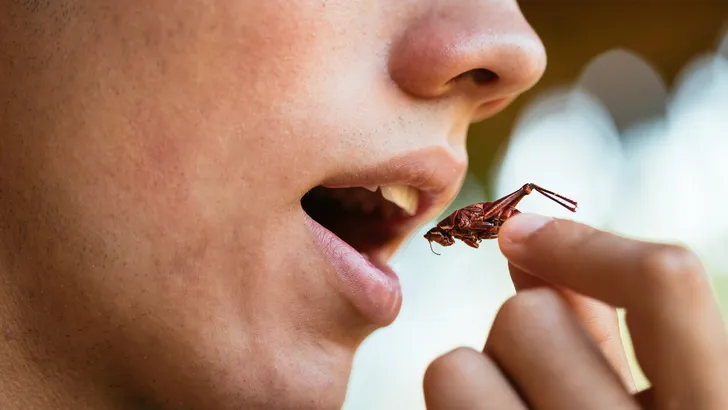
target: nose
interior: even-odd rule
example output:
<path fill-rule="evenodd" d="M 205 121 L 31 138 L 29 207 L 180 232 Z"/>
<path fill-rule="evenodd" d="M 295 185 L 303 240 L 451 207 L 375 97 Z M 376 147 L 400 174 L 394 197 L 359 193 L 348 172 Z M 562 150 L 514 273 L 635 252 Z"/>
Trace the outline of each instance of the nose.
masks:
<path fill-rule="evenodd" d="M 433 2 L 430 8 L 421 10 L 400 38 L 396 39 L 391 51 L 389 62 L 390 76 L 403 91 L 418 98 L 440 98 L 448 96 L 462 96 L 475 111 L 495 105 L 502 106 L 537 83 L 545 71 L 546 55 L 543 44 L 523 15 L 515 0 L 457 0 L 445 2 Z"/>

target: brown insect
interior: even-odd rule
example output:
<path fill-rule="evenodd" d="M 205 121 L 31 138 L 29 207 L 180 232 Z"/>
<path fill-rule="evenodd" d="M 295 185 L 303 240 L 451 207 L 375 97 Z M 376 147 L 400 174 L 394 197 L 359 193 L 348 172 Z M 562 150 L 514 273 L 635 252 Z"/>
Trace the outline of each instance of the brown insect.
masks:
<path fill-rule="evenodd" d="M 528 183 L 512 193 L 492 202 L 484 202 L 472 204 L 456 210 L 427 232 L 424 236 L 428 241 L 432 252 L 438 255 L 432 248 L 432 242 L 436 242 L 442 246 L 452 246 L 457 238 L 473 248 L 478 248 L 480 242 L 484 239 L 497 239 L 500 227 L 509 218 L 520 213 L 515 207 L 523 198 L 534 190 L 565 207 L 571 211 L 576 212 L 577 202 L 532 183 Z"/>

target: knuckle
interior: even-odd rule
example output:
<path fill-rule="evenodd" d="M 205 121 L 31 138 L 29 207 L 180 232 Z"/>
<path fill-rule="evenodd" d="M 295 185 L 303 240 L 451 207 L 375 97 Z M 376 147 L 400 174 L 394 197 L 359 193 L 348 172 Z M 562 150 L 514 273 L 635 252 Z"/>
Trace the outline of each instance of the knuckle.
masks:
<path fill-rule="evenodd" d="M 469 347 L 458 347 L 446 354 L 441 357 L 443 362 L 457 362 L 470 360 L 474 357 L 480 357 L 481 353 Z"/>
<path fill-rule="evenodd" d="M 679 293 L 692 292 L 696 290 L 706 290 L 709 286 L 708 279 L 699 257 L 693 252 L 684 246 L 669 244 L 665 245 L 659 245 L 646 252 L 642 260 L 641 271 L 647 281 L 646 285 L 650 287 L 657 286 L 660 290 L 672 293 Z"/>
<path fill-rule="evenodd" d="M 492 327 L 492 333 L 497 336 L 502 336 L 509 340 L 511 335 L 517 335 L 522 333 L 524 328 L 533 329 L 535 330 L 544 326 L 548 326 L 561 315 L 563 301 L 554 289 L 548 288 L 535 288 L 523 291 L 512 297 L 505 302 L 497 314 Z"/>
<path fill-rule="evenodd" d="M 426 386 L 430 386 L 437 385 L 443 381 L 451 378 L 462 366 L 477 360 L 482 359 L 482 353 L 468 347 L 459 347 L 449 352 L 436 358 L 427 368 L 425 372 L 423 381 Z"/>

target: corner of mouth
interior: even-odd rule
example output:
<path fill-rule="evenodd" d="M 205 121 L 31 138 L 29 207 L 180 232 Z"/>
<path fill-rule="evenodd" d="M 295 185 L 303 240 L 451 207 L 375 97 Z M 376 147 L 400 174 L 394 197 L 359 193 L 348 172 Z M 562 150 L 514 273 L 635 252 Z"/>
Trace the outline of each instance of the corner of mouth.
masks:
<path fill-rule="evenodd" d="M 385 322 L 398 307 L 397 302 L 401 297 L 398 277 L 387 264 L 390 258 L 421 226 L 435 217 L 454 197 L 465 176 L 467 163 L 442 146 L 413 151 L 367 167 L 351 167 L 321 180 L 304 194 L 300 201 L 302 211 L 306 214 L 309 227 L 313 229 L 318 245 L 338 273 L 335 284 L 365 313 L 379 324 Z"/>
<path fill-rule="evenodd" d="M 330 188 L 318 186 L 305 194 L 301 201 L 301 206 L 308 216 L 364 255 L 369 255 L 389 251 L 423 223 L 436 203 L 432 193 L 414 188 L 399 188 L 391 193 L 388 200 L 383 188 L 378 188 L 373 192 L 365 187 L 350 187 Z"/>

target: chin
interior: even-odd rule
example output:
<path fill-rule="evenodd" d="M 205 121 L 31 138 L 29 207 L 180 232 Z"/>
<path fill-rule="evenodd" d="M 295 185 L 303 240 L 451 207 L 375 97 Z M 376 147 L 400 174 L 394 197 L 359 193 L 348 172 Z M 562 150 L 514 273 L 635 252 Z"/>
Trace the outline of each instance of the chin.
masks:
<path fill-rule="evenodd" d="M 258 363 L 254 364 L 259 370 L 255 377 L 260 377 L 260 371 L 269 376 L 265 379 L 260 380 L 261 386 L 259 399 L 248 400 L 242 405 L 234 408 L 277 410 L 340 410 L 345 401 L 355 350 L 348 346 L 319 346 L 309 341 L 300 341 L 308 346 L 294 345 L 285 351 L 278 350 L 275 362 Z M 246 394 L 250 393 L 250 386 L 245 386 Z"/>

